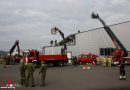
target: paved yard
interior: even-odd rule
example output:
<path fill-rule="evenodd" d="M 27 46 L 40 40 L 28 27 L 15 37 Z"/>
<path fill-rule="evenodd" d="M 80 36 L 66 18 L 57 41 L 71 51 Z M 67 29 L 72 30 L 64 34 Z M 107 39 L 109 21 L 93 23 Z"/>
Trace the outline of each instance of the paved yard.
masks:
<path fill-rule="evenodd" d="M 127 76 L 126 74 L 127 78 L 126 80 L 118 80 L 119 68 L 117 67 L 111 67 L 93 66 L 89 66 L 92 68 L 89 70 L 83 70 L 81 65 L 77 66 L 77 67 L 69 65 L 68 65 L 64 67 L 48 67 L 46 79 L 46 85 L 45 87 L 41 87 L 40 84 L 40 78 L 38 73 L 39 69 L 36 69 L 35 74 L 34 72 L 35 82 L 36 87 L 30 87 L 32 86 L 27 87 L 21 86 L 23 87 L 16 87 L 16 89 L 15 90 L 51 90 L 130 90 L 130 66 L 127 66 L 126 70 Z M 1 86 L 2 82 L 6 83 L 8 80 L 12 80 L 13 82 L 14 83 L 19 84 L 19 80 L 20 78 L 19 76 L 18 65 L 9 65 L 11 66 L 7 66 L 7 68 L 2 68 L 2 66 L 0 66 L 0 84 Z M 1 89 L 0 87 L 0 90 L 7 90 L 5 89 Z"/>

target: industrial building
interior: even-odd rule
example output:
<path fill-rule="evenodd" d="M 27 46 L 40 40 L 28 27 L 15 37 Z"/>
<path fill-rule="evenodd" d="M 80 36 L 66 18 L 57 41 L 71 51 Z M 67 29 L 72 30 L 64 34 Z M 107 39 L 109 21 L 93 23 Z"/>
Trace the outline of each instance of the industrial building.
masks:
<path fill-rule="evenodd" d="M 71 52 L 72 54 L 72 56 L 78 56 L 78 55 L 91 53 L 96 54 L 100 56 L 101 55 L 108 55 L 112 54 L 115 48 L 115 45 L 114 44 L 107 33 L 106 32 L 103 27 L 99 27 L 101 28 L 96 28 L 91 30 L 87 30 L 83 32 L 79 32 L 74 34 L 72 34 L 65 38 L 66 43 L 67 47 L 67 52 Z M 111 28 L 111 29 L 115 34 L 128 51 L 130 51 L 130 21 L 126 21 L 128 22 L 124 22 L 108 26 Z M 44 47 L 44 53 L 47 54 L 60 54 L 61 52 L 61 47 L 63 47 L 63 40 L 61 41 L 56 45 L 54 46 L 48 46 Z"/>

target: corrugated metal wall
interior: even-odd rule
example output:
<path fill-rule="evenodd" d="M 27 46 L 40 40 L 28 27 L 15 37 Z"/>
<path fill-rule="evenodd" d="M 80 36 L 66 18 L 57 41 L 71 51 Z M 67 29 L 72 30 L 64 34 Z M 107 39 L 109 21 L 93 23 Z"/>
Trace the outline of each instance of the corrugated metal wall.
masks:
<path fill-rule="evenodd" d="M 76 50 L 77 48 L 76 52 L 77 50 L 77 55 L 80 54 L 86 54 L 90 53 L 99 54 L 99 48 L 101 48 L 112 47 L 113 45 L 113 44 L 109 37 L 103 28 L 99 29 L 98 29 L 82 33 L 76 35 Z"/>
<path fill-rule="evenodd" d="M 85 32 L 77 33 L 76 36 L 76 45 L 68 46 L 67 45 L 68 51 L 72 51 L 72 55 L 77 56 L 81 54 L 86 54 L 91 53 L 98 54 L 99 56 L 100 52 L 99 49 L 102 48 L 108 48 L 110 47 L 115 48 L 115 47 L 112 41 L 104 29 L 105 28 L 97 28 L 99 29 L 90 30 Z M 115 25 L 110 26 L 111 29 L 116 35 L 119 39 L 124 45 L 129 52 L 130 50 L 130 22 L 126 22 L 124 23 L 123 23 Z M 45 50 L 45 54 L 56 54 L 60 54 L 61 48 L 62 47 L 46 47 Z M 53 50 L 53 53 L 52 52 Z"/>
<path fill-rule="evenodd" d="M 64 46 L 58 46 L 56 47 L 47 47 L 45 48 L 45 52 L 46 56 L 48 54 L 54 55 L 52 54 L 61 54 L 61 48 Z M 75 45 L 70 45 L 72 46 L 67 46 L 67 50 L 68 52 L 72 52 L 73 55 L 77 54 L 75 53 L 76 51 L 75 47 L 77 46 Z"/>
<path fill-rule="evenodd" d="M 57 47 L 46 47 L 45 49 L 45 53 L 46 55 L 51 54 L 51 55 L 56 54 L 60 54 L 61 52 L 61 46 Z"/>
<path fill-rule="evenodd" d="M 117 25 L 112 26 L 111 28 L 116 35 L 126 48 L 129 52 L 130 50 L 130 22 L 126 22 L 128 23 L 124 23 Z"/>

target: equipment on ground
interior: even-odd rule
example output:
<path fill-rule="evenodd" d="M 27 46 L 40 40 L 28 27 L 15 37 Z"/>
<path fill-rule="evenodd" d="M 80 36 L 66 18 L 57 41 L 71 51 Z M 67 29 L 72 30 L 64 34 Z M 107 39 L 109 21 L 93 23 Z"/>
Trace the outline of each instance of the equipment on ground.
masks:
<path fill-rule="evenodd" d="M 20 58 L 21 58 L 20 54 L 19 41 L 20 40 L 16 40 L 14 44 L 10 50 L 9 53 L 10 57 L 9 60 L 7 60 L 10 65 L 12 62 L 14 63 L 19 62 L 20 62 Z M 15 48 L 17 48 L 16 52 L 17 50 L 17 55 L 16 53 L 12 56 L 13 51 L 14 53 Z M 13 61 L 13 60 L 14 60 L 15 61 Z"/>

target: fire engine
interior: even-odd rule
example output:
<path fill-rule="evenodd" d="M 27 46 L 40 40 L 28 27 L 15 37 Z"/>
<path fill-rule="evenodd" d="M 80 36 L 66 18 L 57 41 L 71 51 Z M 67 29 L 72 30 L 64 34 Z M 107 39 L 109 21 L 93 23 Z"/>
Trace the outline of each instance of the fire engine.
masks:
<path fill-rule="evenodd" d="M 33 61 L 36 65 L 37 66 L 39 66 L 41 61 L 45 61 L 45 63 L 49 64 L 53 64 L 55 66 L 62 66 L 60 67 L 64 66 L 64 64 L 68 62 L 67 53 L 66 54 L 67 48 L 65 41 L 64 35 L 63 32 L 56 27 L 55 27 L 52 29 L 54 32 L 55 33 L 58 31 L 62 37 L 63 39 L 64 47 L 62 47 L 61 52 L 61 54 L 54 54 L 44 55 L 46 54 L 42 55 L 39 51 L 35 50 L 28 50 L 28 52 L 26 53 L 28 53 L 27 57 L 30 58 L 31 57 Z M 28 61 L 27 59 L 26 61 Z"/>
<path fill-rule="evenodd" d="M 94 54 L 88 53 L 90 54 L 82 54 L 77 57 L 77 62 L 80 63 L 89 63 L 96 64 L 96 59 L 98 56 Z"/>

